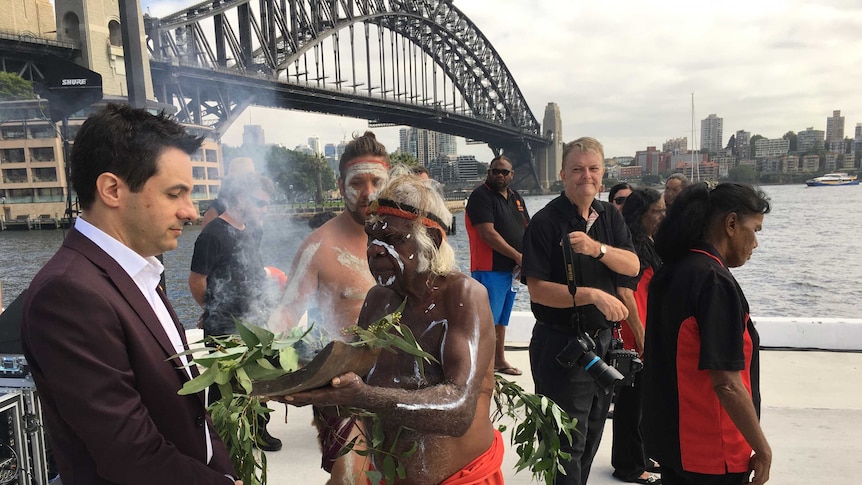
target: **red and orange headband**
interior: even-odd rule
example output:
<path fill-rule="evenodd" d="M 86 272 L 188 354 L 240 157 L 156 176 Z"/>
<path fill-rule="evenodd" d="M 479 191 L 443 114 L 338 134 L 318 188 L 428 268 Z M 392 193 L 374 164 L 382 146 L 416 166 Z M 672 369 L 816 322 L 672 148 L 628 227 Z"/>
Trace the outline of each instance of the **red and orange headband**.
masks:
<path fill-rule="evenodd" d="M 380 198 L 371 202 L 367 210 L 367 215 L 379 214 L 380 215 L 389 215 L 410 220 L 419 220 L 424 226 L 439 229 L 445 239 L 450 227 L 434 214 L 424 212 L 408 204 L 400 204 L 392 200 Z"/>

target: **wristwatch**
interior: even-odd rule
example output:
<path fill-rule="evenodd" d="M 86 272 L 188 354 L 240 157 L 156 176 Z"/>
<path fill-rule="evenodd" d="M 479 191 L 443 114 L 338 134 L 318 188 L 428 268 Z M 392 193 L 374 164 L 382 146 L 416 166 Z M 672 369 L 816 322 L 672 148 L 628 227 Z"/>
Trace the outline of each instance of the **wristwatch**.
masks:
<path fill-rule="evenodd" d="M 603 258 L 607 252 L 607 248 L 605 244 L 601 244 L 600 248 L 600 252 L 598 256 L 594 257 L 594 259 L 599 260 Z"/>

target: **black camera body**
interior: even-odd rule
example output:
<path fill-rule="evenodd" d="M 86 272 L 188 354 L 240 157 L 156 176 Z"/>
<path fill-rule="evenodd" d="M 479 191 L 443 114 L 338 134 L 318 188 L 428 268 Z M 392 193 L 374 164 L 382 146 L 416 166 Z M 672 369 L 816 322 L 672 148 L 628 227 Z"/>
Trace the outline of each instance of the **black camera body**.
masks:
<path fill-rule="evenodd" d="M 611 345 L 606 357 L 609 364 L 618 371 L 624 377 L 614 384 L 618 386 L 632 386 L 634 383 L 635 374 L 643 369 L 643 363 L 637 351 L 625 349 L 623 347 L 623 341 L 615 338 L 611 341 Z"/>
<path fill-rule="evenodd" d="M 581 367 L 589 373 L 599 387 L 605 394 L 609 394 L 615 383 L 625 378 L 619 371 L 602 360 L 595 352 L 596 344 L 590 336 L 582 332 L 574 339 L 570 341 L 556 357 L 557 362 L 565 368 Z"/>

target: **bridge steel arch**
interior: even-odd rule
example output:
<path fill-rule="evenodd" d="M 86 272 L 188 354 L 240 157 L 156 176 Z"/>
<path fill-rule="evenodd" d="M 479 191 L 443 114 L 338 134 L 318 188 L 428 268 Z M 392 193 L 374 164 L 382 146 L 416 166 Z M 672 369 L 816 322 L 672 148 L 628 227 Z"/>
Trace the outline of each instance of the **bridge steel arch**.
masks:
<path fill-rule="evenodd" d="M 345 115 L 369 119 L 376 124 L 403 124 L 452 134 L 487 143 L 494 153 L 505 152 L 515 163 L 520 187 L 533 187 L 538 182 L 533 164 L 551 141 L 542 136 L 542 130 L 505 63 L 482 32 L 448 0 L 208 0 L 161 19 L 145 18 L 156 94 L 160 101 L 176 104 L 186 121 L 214 125 L 222 133 L 243 109 L 251 104 Z"/>

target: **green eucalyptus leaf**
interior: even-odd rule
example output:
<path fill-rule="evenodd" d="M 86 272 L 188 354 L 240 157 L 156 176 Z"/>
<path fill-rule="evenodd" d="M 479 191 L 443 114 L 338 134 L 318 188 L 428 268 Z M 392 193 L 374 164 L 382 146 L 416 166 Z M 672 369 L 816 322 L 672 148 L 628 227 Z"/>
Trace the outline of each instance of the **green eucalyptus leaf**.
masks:
<path fill-rule="evenodd" d="M 240 320 L 234 319 L 238 333 L 240 337 L 247 347 L 251 348 L 257 346 L 261 344 L 261 340 L 251 328 L 257 328 L 251 325 L 246 325 Z"/>
<path fill-rule="evenodd" d="M 179 395 L 186 395 L 195 394 L 202 391 L 215 382 L 215 377 L 218 371 L 217 369 L 212 367 L 207 369 L 201 374 L 194 379 L 185 382 L 182 388 L 178 392 Z"/>
<path fill-rule="evenodd" d="M 299 355 L 294 347 L 284 347 L 279 352 L 279 362 L 282 369 L 289 372 L 296 371 L 299 367 Z"/>

